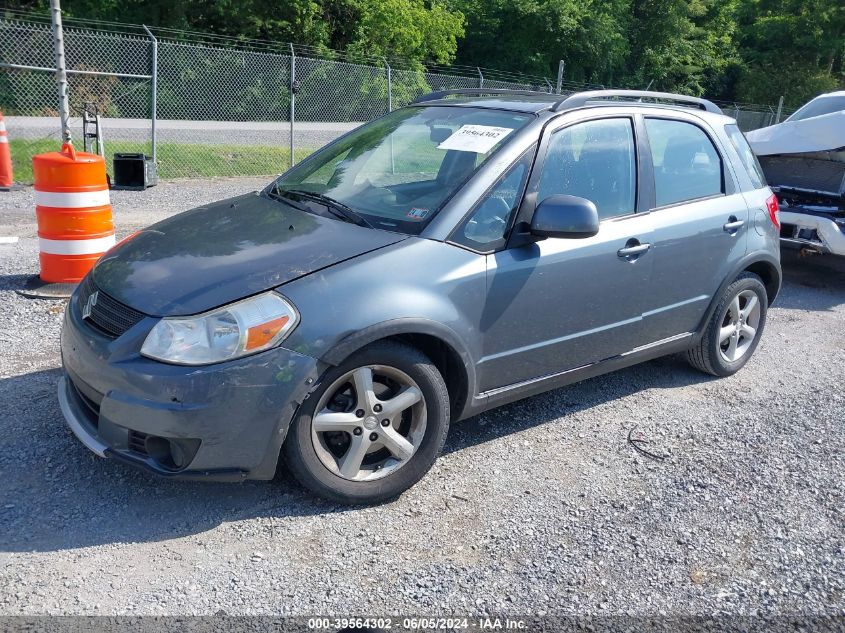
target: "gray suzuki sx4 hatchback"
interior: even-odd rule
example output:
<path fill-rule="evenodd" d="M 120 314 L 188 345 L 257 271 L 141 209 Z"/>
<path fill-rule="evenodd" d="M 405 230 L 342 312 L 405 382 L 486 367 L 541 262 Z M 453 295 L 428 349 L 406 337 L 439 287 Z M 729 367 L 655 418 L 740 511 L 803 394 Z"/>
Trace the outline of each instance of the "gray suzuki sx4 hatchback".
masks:
<path fill-rule="evenodd" d="M 442 448 L 451 423 L 511 401 L 666 354 L 685 353 L 694 367 L 720 377 L 735 373 L 751 358 L 765 327 L 767 310 L 780 288 L 777 203 L 736 123 L 708 101 L 668 94 L 632 91 L 599 91 L 563 97 L 528 92 L 467 90 L 434 93 L 346 134 L 277 178 L 265 190 L 187 211 L 138 232 L 105 254 L 75 292 L 66 311 L 61 344 L 64 371 L 58 394 L 62 412 L 75 435 L 93 452 L 167 476 L 225 480 L 272 479 L 282 459 L 300 482 L 315 493 L 346 503 L 373 503 L 393 498 L 417 482 L 431 467 Z"/>

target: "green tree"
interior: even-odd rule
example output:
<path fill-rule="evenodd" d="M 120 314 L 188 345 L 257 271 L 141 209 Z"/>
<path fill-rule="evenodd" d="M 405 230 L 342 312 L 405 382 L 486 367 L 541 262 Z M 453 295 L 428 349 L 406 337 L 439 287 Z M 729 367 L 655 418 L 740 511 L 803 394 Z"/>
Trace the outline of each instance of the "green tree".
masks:
<path fill-rule="evenodd" d="M 607 82 L 623 64 L 629 48 L 626 35 L 628 0 L 450 0 L 450 7 L 466 15 L 466 38 L 459 44 L 458 59 L 463 64 L 554 76 L 560 59 L 566 60 L 568 79 Z"/>
<path fill-rule="evenodd" d="M 63 9 L 73 17 L 140 23 L 163 27 L 197 30 L 234 37 L 296 43 L 314 47 L 331 58 L 331 49 L 343 51 L 354 59 L 403 57 L 410 61 L 406 97 L 425 87 L 423 71 L 426 63 L 461 64 L 555 77 L 559 59 L 566 62 L 566 79 L 616 86 L 643 87 L 772 104 L 783 93 L 789 106 L 798 106 L 819 93 L 845 86 L 845 2 L 838 0 L 284 0 L 63 0 Z M 338 103 L 343 104 L 343 91 L 356 89 L 380 95 L 387 89 L 383 78 L 350 72 L 339 79 L 316 65 L 308 74 L 309 80 L 336 87 Z M 11 0 L 8 8 L 46 12 L 49 0 Z M 253 90 L 258 103 L 268 88 L 260 85 Z M 394 88 L 405 85 L 396 75 Z M 349 110 L 349 117 L 367 114 Z"/>
<path fill-rule="evenodd" d="M 399 56 L 419 64 L 424 62 L 449 63 L 454 60 L 458 41 L 464 34 L 463 15 L 434 0 L 269 0 L 63 0 L 63 11 L 70 17 L 125 22 L 169 28 L 188 29 L 240 38 L 288 42 L 325 49 L 336 49 L 366 57 Z M 48 0 L 19 0 L 11 2 L 9 7 L 44 12 L 49 8 Z"/>
<path fill-rule="evenodd" d="M 440 4 L 425 5 L 422 0 L 347 0 L 357 18 L 351 31 L 351 38 L 345 49 L 350 53 L 371 57 L 396 56 L 417 61 L 429 61 L 442 64 L 453 61 L 457 50 L 458 39 L 464 35 L 463 16 L 460 12 L 450 11 Z"/>
<path fill-rule="evenodd" d="M 787 104 L 795 108 L 819 93 L 833 90 L 845 86 L 845 6 L 842 0 L 743 0 L 739 11 L 740 31 L 740 53 L 744 62 L 739 74 L 737 86 L 738 98 L 767 104 L 783 94 Z"/>
<path fill-rule="evenodd" d="M 720 84 L 722 76 L 737 60 L 734 39 L 736 28 L 734 1 L 717 0 L 633 0 L 631 7 L 631 51 L 624 74 L 628 83 L 640 87 L 650 85 L 655 89 L 701 95 Z"/>

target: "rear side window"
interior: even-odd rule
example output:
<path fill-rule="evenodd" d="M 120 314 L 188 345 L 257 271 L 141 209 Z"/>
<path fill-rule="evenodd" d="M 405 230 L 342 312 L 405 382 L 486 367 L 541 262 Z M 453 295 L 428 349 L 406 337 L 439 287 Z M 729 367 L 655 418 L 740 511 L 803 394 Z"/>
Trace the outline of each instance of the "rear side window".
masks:
<path fill-rule="evenodd" d="M 743 134 L 735 124 L 730 124 L 725 126 L 728 137 L 736 150 L 744 166 L 755 189 L 758 189 L 766 186 L 766 181 L 761 167 L 747 140 Z"/>
<path fill-rule="evenodd" d="M 645 122 L 649 140 L 654 168 L 656 203 L 658 207 L 723 194 L 722 161 L 711 140 L 703 130 L 695 125 L 683 121 L 647 118 Z"/>

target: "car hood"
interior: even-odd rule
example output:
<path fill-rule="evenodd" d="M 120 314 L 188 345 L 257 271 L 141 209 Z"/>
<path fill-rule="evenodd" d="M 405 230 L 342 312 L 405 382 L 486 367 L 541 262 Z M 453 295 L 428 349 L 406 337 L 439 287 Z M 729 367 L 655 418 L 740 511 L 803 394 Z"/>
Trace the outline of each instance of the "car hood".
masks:
<path fill-rule="evenodd" d="M 199 207 L 150 226 L 117 245 L 100 259 L 93 271 L 93 280 L 101 290 L 126 305 L 151 316 L 168 316 L 196 314 L 239 299 L 273 288 L 332 265 L 406 239 L 404 235 L 365 227 L 300 211 L 282 203 L 253 193 Z"/>
<path fill-rule="evenodd" d="M 797 121 L 789 121 L 748 132 L 746 136 L 757 156 L 832 151 L 845 147 L 845 110 Z"/>

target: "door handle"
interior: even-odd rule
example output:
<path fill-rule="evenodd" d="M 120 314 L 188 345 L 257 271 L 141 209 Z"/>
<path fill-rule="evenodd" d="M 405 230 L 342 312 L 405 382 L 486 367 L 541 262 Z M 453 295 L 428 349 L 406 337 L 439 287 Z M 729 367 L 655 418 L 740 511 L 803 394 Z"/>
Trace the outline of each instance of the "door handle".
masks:
<path fill-rule="evenodd" d="M 617 255 L 621 258 L 625 258 L 634 257 L 646 252 L 651 248 L 651 243 L 646 243 L 638 244 L 625 247 L 617 251 Z"/>
<path fill-rule="evenodd" d="M 738 220 L 732 215 L 727 223 L 723 225 L 723 231 L 733 234 L 737 232 L 745 223 L 743 220 Z"/>

